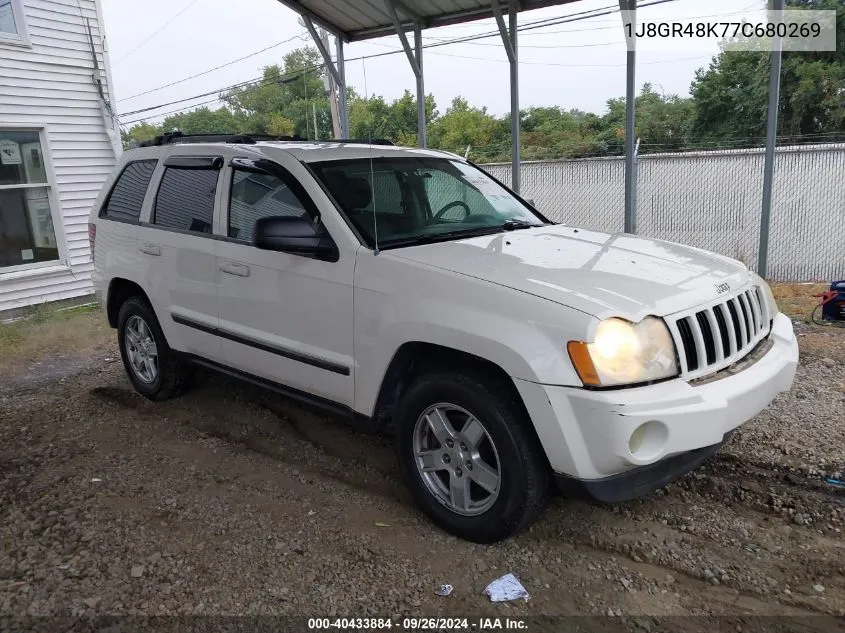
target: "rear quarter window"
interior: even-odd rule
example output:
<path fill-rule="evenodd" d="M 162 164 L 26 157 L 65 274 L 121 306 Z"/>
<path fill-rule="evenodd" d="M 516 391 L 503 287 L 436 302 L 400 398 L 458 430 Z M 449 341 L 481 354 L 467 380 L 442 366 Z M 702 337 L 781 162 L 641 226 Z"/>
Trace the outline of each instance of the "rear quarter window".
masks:
<path fill-rule="evenodd" d="M 117 179 L 100 213 L 100 217 L 128 221 L 138 221 L 149 184 L 158 161 L 154 160 L 141 160 L 128 163 Z"/>

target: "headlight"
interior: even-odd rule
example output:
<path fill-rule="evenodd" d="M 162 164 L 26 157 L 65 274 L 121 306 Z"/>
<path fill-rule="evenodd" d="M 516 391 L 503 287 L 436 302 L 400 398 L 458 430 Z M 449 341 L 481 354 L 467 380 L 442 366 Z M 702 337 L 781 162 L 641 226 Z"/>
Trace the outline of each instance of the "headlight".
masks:
<path fill-rule="evenodd" d="M 568 350 L 574 366 L 584 384 L 591 386 L 611 386 L 646 382 L 678 375 L 674 343 L 663 320 L 655 317 L 648 317 L 636 324 L 617 318 L 605 319 L 598 326 L 594 342 L 588 343 L 574 340 L 568 343 Z"/>
<path fill-rule="evenodd" d="M 756 276 L 755 283 L 761 287 L 767 306 L 769 318 L 772 319 L 779 313 L 779 309 L 770 286 L 765 280 L 758 276 Z"/>

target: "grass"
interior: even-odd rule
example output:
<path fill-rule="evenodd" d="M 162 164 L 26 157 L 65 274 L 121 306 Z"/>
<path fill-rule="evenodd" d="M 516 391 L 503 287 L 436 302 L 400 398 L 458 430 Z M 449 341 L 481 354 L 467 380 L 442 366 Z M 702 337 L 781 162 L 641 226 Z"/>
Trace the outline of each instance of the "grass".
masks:
<path fill-rule="evenodd" d="M 58 309 L 47 304 L 32 307 L 24 318 L 10 323 L 0 323 L 0 376 L 19 373 L 21 369 L 31 363 L 52 355 L 80 356 L 112 348 L 115 343 L 115 332 L 109 326 L 99 307 L 87 305 L 72 308 Z"/>

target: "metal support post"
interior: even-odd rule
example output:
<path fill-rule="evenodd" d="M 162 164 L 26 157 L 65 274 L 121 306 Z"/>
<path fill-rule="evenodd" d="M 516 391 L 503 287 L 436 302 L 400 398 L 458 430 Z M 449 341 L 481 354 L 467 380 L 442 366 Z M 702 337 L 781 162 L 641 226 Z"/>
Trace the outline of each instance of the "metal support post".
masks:
<path fill-rule="evenodd" d="M 509 0 L 508 4 L 509 16 L 509 27 L 506 27 L 500 5 L 498 0 L 492 0 L 491 5 L 508 58 L 510 69 L 511 117 L 512 151 L 512 183 L 511 188 L 519 194 L 521 186 L 520 141 L 520 121 L 519 98 L 518 63 L 517 18 L 517 3 L 513 0 Z"/>
<path fill-rule="evenodd" d="M 635 37 L 628 37 L 628 30 L 625 29 L 626 38 L 628 45 L 626 64 L 627 75 L 626 84 L 626 114 L 625 137 L 625 192 L 624 233 L 636 233 L 636 183 L 635 148 L 635 131 L 636 95 L 635 70 L 636 64 Z M 636 0 L 619 0 L 620 10 L 631 12 L 631 33 L 636 31 Z"/>
<path fill-rule="evenodd" d="M 773 41 L 773 50 L 771 54 L 771 60 L 769 84 L 769 97 L 767 121 L 767 133 L 764 164 L 764 170 L 760 232 L 757 271 L 760 276 L 765 278 L 767 273 L 768 247 L 769 243 L 772 197 L 778 115 L 782 53 L 782 39 L 776 35 Z M 782 13 L 784 6 L 784 0 L 770 0 L 769 6 L 770 10 Z"/>
<path fill-rule="evenodd" d="M 414 34 L 416 57 L 417 64 L 419 72 L 416 76 L 417 105 L 418 125 L 418 146 L 422 148 L 427 148 L 426 119 L 426 111 L 422 49 L 422 37 L 420 24 L 416 23 L 414 29 Z"/>

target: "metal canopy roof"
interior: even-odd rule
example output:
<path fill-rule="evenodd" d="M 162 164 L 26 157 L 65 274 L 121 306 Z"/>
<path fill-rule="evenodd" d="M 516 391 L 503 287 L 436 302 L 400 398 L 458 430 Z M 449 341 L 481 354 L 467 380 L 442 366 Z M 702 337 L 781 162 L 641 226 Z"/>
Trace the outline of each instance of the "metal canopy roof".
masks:
<path fill-rule="evenodd" d="M 394 24 L 382 0 L 278 0 L 301 15 L 307 16 L 344 41 L 357 41 L 395 34 Z M 400 15 L 401 23 L 411 29 L 415 21 L 422 28 L 427 28 L 461 23 L 495 17 L 489 0 L 393 0 L 392 4 Z M 522 0 L 517 3 L 519 11 L 523 11 L 572 3 L 579 0 Z M 501 2 L 503 10 L 507 13 L 507 0 Z"/>
<path fill-rule="evenodd" d="M 495 17 L 510 66 L 512 159 L 512 187 L 518 194 L 520 190 L 520 138 L 517 23 L 517 12 L 573 3 L 579 0 L 277 0 L 302 16 L 331 76 L 338 86 L 339 115 L 342 134 L 348 134 L 349 128 L 343 43 L 363 40 L 397 34 L 416 78 L 418 121 L 418 145 L 426 148 L 426 132 L 422 29 L 462 23 Z M 758 271 L 765 278 L 767 259 L 781 67 L 782 38 L 776 36 L 771 57 L 766 149 L 764 171 Z M 636 38 L 627 52 L 625 151 L 625 233 L 636 233 L 636 194 L 635 95 Z M 336 61 L 332 59 L 328 45 L 316 31 L 315 22 L 336 36 Z M 621 11 L 630 11 L 635 26 L 638 0 L 617 0 Z M 785 0 L 768 0 L 770 10 L 783 12 Z M 413 31 L 414 47 L 409 43 L 406 31 Z"/>

